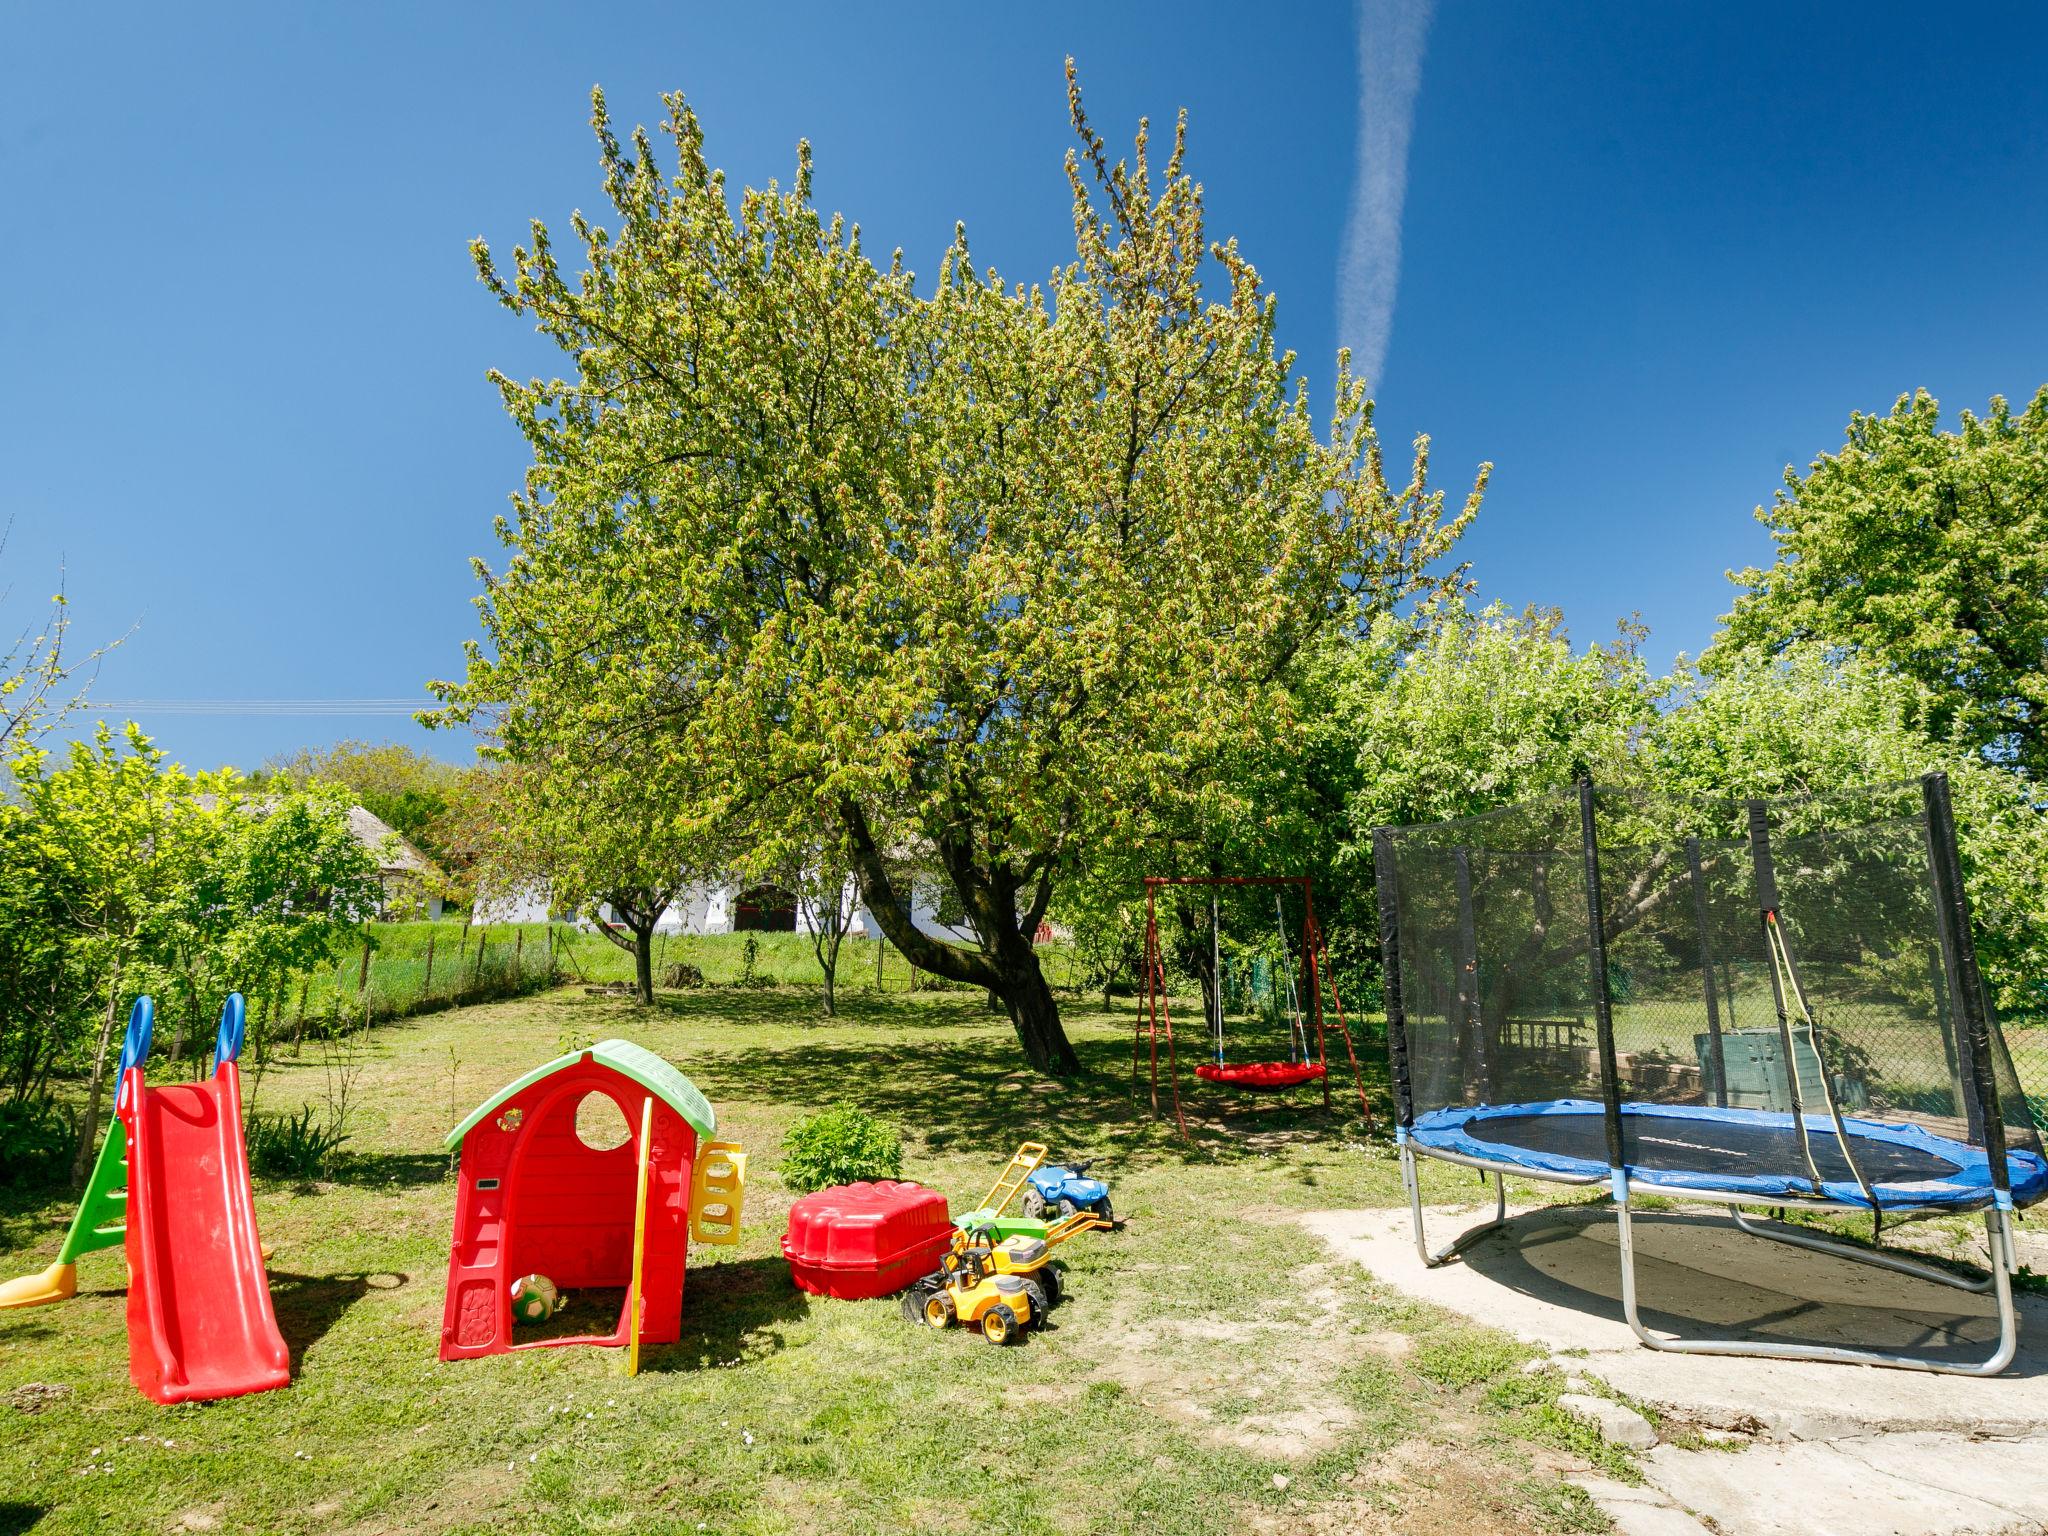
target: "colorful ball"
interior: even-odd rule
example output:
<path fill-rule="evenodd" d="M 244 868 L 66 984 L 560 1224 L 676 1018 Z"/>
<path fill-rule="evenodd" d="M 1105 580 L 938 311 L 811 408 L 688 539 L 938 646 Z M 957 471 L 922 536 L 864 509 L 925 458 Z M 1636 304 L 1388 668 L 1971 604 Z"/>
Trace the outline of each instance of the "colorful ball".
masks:
<path fill-rule="evenodd" d="M 555 1285 L 547 1276 L 531 1273 L 514 1282 L 511 1287 L 511 1311 L 515 1323 L 540 1323 L 550 1318 L 560 1305 L 559 1294 Z"/>

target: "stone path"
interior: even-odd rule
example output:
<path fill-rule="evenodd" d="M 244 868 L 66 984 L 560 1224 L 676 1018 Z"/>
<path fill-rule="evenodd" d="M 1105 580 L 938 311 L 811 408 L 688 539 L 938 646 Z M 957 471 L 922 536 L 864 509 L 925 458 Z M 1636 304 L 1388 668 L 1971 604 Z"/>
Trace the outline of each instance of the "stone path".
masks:
<path fill-rule="evenodd" d="M 1426 1271 L 1414 1249 L 1406 1211 L 1321 1212 L 1302 1219 L 1335 1250 L 1404 1292 L 1513 1333 L 1548 1350 L 1557 1366 L 1653 1408 L 1666 1423 L 1745 1443 L 1737 1451 L 1659 1444 L 1641 1453 L 1644 1487 L 1588 1476 L 1577 1479 L 1626 1536 L 1996 1536 L 2048 1530 L 2048 1303 L 2021 1296 L 2021 1353 L 2004 1375 L 1983 1379 L 1837 1364 L 1667 1354 L 1641 1347 L 1621 1316 L 1614 1220 L 1602 1205 L 1527 1210 L 1448 1265 Z M 1718 1215 L 1674 1213 L 1637 1216 L 1639 1283 L 1647 1325 L 1676 1335 L 1746 1331 L 1773 1337 L 1983 1358 L 1997 1332 L 1991 1299 L 1747 1236 Z M 1655 1437 L 1647 1421 L 1594 1395 L 1583 1411 L 1621 1444 Z M 1491 1211 L 1468 1207 L 1428 1211 L 1432 1241 L 1442 1241 Z"/>

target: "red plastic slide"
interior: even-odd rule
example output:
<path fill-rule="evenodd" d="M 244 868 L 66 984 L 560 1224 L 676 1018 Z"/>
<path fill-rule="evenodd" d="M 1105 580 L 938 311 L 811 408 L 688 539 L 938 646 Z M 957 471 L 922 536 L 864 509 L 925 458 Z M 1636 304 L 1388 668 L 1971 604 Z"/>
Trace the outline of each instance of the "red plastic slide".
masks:
<path fill-rule="evenodd" d="M 131 1377 L 138 1390 L 159 1403 L 220 1398 L 283 1387 L 289 1383 L 289 1355 L 274 1318 L 256 1223 L 243 1136 L 238 1068 L 232 1051 L 219 1053 L 212 1078 L 198 1083 L 146 1088 L 139 1065 L 127 1072 L 120 1101 L 128 1138 L 127 1257 L 131 1274 L 127 1305 Z"/>

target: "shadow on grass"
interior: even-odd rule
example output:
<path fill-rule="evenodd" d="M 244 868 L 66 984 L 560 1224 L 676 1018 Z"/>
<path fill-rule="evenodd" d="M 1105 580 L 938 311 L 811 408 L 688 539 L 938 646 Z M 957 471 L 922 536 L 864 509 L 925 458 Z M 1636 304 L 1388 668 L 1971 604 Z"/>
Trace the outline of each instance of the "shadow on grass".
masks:
<path fill-rule="evenodd" d="M 817 989 L 788 987 L 753 989 L 711 987 L 657 994 L 655 1007 L 681 1020 L 704 1019 L 722 1024 L 825 1028 L 869 1025 L 901 1032 L 956 1029 L 976 1025 L 1010 1031 L 1007 1015 L 989 1011 L 980 992 L 892 993 L 841 993 L 835 1015 L 826 1015 Z"/>
<path fill-rule="evenodd" d="M 352 1153 L 338 1160 L 337 1165 L 326 1177 L 326 1182 L 338 1186 L 375 1189 L 394 1184 L 410 1187 L 441 1184 L 450 1178 L 450 1154 L 439 1150 L 432 1152 Z"/>
<path fill-rule="evenodd" d="M 918 1134 L 930 1149 L 1002 1153 L 1025 1139 L 1046 1142 L 1056 1156 L 1081 1157 L 1111 1151 L 1128 1162 L 1236 1161 L 1268 1154 L 1281 1145 L 1358 1134 L 1358 1107 L 1348 1079 L 1332 1085 L 1332 1108 L 1326 1111 L 1318 1089 L 1262 1098 L 1222 1093 L 1184 1073 L 1183 1104 L 1194 1146 L 1180 1143 L 1172 1115 L 1170 1088 L 1162 1079 L 1159 1117 L 1152 1114 L 1149 1077 L 1133 1085 L 1128 1043 L 1099 1037 L 1076 1042 L 1082 1072 L 1065 1080 L 1042 1077 L 1024 1066 L 1005 1030 L 1000 1044 L 983 1035 L 948 1040 L 921 1038 L 899 1044 L 830 1042 L 707 1052 L 690 1069 L 711 1097 L 816 1109 L 844 1100 Z"/>
<path fill-rule="evenodd" d="M 682 1338 L 675 1344 L 650 1348 L 643 1357 L 643 1369 L 663 1373 L 689 1372 L 731 1365 L 782 1351 L 787 1342 L 784 1326 L 807 1317 L 811 1298 L 794 1286 L 786 1260 L 777 1256 L 712 1264 L 690 1270 L 685 1282 Z"/>
<path fill-rule="evenodd" d="M 0 1501 L 0 1536 L 19 1536 L 35 1527 L 49 1511 L 47 1506 L 34 1505 L 10 1501 Z"/>
<path fill-rule="evenodd" d="M 319 1341 L 354 1303 L 373 1290 L 395 1290 L 411 1282 L 408 1274 L 389 1272 L 345 1273 L 317 1276 L 271 1270 L 269 1275 L 273 1312 L 289 1351 L 294 1375 L 300 1370 L 306 1351 Z"/>

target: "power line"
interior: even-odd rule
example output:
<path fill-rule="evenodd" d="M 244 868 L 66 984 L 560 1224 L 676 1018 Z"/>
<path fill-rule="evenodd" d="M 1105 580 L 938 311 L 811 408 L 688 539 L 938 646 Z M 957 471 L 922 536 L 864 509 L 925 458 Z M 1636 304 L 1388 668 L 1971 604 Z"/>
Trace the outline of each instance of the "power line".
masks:
<path fill-rule="evenodd" d="M 100 712 L 119 712 L 137 715 L 308 717 L 408 717 L 419 711 L 435 707 L 435 701 L 415 698 L 367 699 L 89 699 L 87 709 Z"/>

